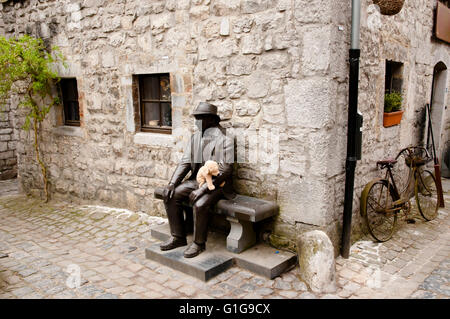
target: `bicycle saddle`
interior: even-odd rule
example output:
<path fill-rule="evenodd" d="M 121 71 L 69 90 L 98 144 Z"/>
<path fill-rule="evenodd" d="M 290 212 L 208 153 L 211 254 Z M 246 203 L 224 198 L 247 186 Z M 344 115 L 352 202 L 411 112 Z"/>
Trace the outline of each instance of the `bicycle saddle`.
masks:
<path fill-rule="evenodd" d="M 384 166 L 388 166 L 393 167 L 393 165 L 397 163 L 397 160 L 393 159 L 386 159 L 384 160 L 379 161 L 378 160 L 377 165 Z"/>

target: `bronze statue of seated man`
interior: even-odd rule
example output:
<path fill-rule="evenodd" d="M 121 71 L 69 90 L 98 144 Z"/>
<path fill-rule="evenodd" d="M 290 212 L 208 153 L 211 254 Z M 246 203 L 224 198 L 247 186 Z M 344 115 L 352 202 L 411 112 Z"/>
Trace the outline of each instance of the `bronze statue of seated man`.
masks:
<path fill-rule="evenodd" d="M 172 237 L 160 246 L 160 250 L 168 250 L 187 245 L 186 235 L 187 235 L 182 203 L 188 199 L 193 208 L 193 241 L 184 252 L 185 258 L 192 258 L 204 251 L 207 238 L 208 224 L 210 209 L 222 198 L 232 199 L 235 195 L 233 188 L 232 177 L 234 159 L 234 139 L 226 136 L 225 130 L 220 124 L 220 118 L 217 113 L 217 106 L 202 101 L 195 109 L 192 114 L 195 118 L 195 123 L 198 129 L 191 137 L 180 161 L 163 193 L 165 207 L 169 222 Z M 213 160 L 219 164 L 219 174 L 213 178 L 214 190 L 209 190 L 206 182 L 200 188 L 196 178 L 198 170 L 209 160 Z M 192 172 L 188 179 L 182 182 L 189 172 Z"/>

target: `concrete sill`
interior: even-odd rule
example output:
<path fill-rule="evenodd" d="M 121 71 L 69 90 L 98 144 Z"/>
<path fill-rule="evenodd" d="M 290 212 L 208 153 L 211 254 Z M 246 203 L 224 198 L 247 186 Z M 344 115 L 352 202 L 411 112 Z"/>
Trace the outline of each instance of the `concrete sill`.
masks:
<path fill-rule="evenodd" d="M 153 146 L 166 147 L 173 147 L 174 145 L 174 139 L 172 135 L 146 132 L 139 132 L 134 135 L 134 143 L 137 144 Z"/>
<path fill-rule="evenodd" d="M 79 137 L 83 137 L 83 133 L 80 127 L 72 126 L 60 126 L 53 129 L 54 134 L 64 136 L 70 136 Z"/>

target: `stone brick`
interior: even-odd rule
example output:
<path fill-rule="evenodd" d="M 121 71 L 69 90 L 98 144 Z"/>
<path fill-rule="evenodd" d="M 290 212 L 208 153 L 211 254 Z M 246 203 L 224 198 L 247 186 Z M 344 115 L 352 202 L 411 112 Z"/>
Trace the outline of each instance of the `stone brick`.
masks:
<path fill-rule="evenodd" d="M 5 152 L 0 152 L 0 160 L 3 159 L 9 159 L 13 157 L 14 156 L 14 152 L 12 151 L 7 151 Z"/>
<path fill-rule="evenodd" d="M 0 152 L 4 152 L 8 150 L 8 143 L 6 142 L 0 142 Z"/>
<path fill-rule="evenodd" d="M 10 134 L 14 131 L 10 128 L 3 128 L 1 129 L 0 130 L 0 135 L 9 134 Z"/>
<path fill-rule="evenodd" d="M 297 126 L 313 128 L 321 128 L 327 125 L 331 120 L 331 101 L 329 98 L 331 90 L 330 83 L 325 79 L 306 79 L 304 80 L 290 80 L 284 89 L 286 97 L 286 112 L 292 116 L 288 116 L 288 124 L 291 126 Z M 299 87 L 305 88 L 303 90 L 295 90 Z M 298 114 L 298 116 L 294 116 L 294 114 Z"/>

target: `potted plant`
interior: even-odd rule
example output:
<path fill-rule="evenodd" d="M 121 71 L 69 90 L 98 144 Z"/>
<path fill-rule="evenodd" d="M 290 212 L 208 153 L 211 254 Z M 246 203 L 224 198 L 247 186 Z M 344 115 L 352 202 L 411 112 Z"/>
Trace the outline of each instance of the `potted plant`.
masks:
<path fill-rule="evenodd" d="M 399 124 L 402 118 L 403 111 L 401 110 L 402 98 L 401 94 L 397 92 L 393 92 L 391 93 L 385 94 L 384 105 L 383 127 L 388 127 L 393 126 Z"/>

